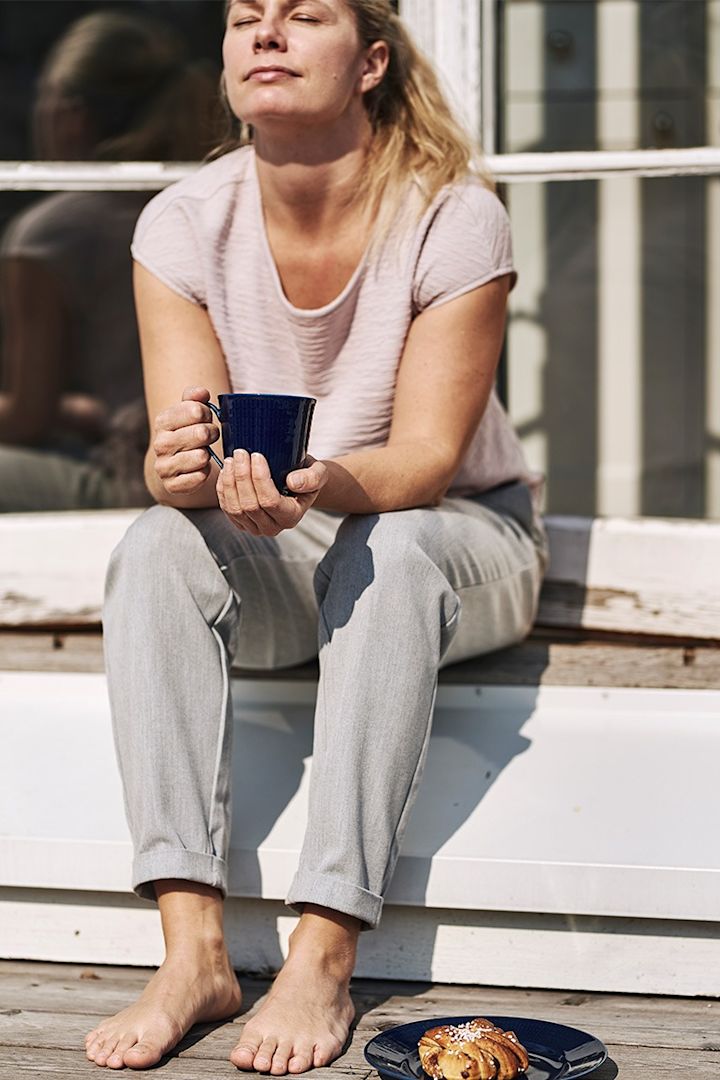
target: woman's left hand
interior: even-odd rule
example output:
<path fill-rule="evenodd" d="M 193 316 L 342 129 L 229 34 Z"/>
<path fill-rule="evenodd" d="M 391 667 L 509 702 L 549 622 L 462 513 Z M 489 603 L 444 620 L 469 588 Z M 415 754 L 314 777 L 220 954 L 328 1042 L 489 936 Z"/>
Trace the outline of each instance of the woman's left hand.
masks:
<path fill-rule="evenodd" d="M 285 496 L 280 493 L 272 479 L 266 459 L 260 454 L 249 455 L 246 451 L 236 450 L 233 458 L 226 458 L 218 476 L 216 488 L 220 506 L 236 527 L 253 535 L 274 536 L 285 530 L 295 527 L 315 501 L 329 477 L 325 464 L 308 456 L 302 468 L 288 474 L 287 484 L 296 494 Z"/>

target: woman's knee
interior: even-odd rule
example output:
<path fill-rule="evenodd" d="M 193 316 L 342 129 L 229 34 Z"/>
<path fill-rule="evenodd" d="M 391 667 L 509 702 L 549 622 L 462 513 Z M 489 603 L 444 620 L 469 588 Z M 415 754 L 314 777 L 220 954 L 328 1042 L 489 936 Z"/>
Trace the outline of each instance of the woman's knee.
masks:
<path fill-rule="evenodd" d="M 413 509 L 370 515 L 349 515 L 340 526 L 335 540 L 322 562 L 331 569 L 339 560 L 356 565 L 366 562 L 381 567 L 406 566 L 409 560 L 426 559 L 432 546 L 433 523 L 431 510 Z"/>
<path fill-rule="evenodd" d="M 197 545 L 204 546 L 202 538 L 183 512 L 172 507 L 156 505 L 143 512 L 132 524 L 112 553 L 109 564 L 107 578 L 107 588 L 109 592 L 120 582 L 148 585 L 162 577 L 169 564 L 176 564 L 196 552 Z"/>
<path fill-rule="evenodd" d="M 315 580 L 318 601 L 322 605 L 327 597 L 331 582 L 336 581 L 342 592 L 357 598 L 372 586 L 388 599 L 392 596 L 405 597 L 412 594 L 419 602 L 423 596 L 434 602 L 450 590 L 445 576 L 433 558 L 430 534 L 433 525 L 426 520 L 431 511 L 409 510 L 372 515 L 355 515 L 347 517 L 340 527 L 335 540 L 318 567 Z"/>

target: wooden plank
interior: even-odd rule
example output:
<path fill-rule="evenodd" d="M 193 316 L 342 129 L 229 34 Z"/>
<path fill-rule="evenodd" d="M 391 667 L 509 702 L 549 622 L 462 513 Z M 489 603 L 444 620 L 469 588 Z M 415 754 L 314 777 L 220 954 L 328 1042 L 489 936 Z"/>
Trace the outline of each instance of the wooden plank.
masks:
<path fill-rule="evenodd" d="M 520 645 L 444 668 L 440 674 L 440 685 L 594 686 L 693 689 L 710 689 L 720 686 L 720 647 L 716 645 L 685 646 L 578 640 L 557 641 L 546 631 L 536 633 Z M 104 664 L 101 633 L 95 631 L 57 632 L 0 630 L 0 671 L 103 672 Z M 318 680 L 317 664 L 311 663 L 288 670 L 269 672 L 235 670 L 233 678 L 244 678 Z"/>
<path fill-rule="evenodd" d="M 434 1019 L 447 1016 L 500 1015 L 531 1017 L 595 1032 L 604 1042 L 623 1047 L 650 1046 L 672 1050 L 706 1051 L 709 1046 L 720 1048 L 717 1007 L 711 1014 L 703 1004 L 675 1012 L 657 1007 L 654 1000 L 644 1004 L 643 1010 L 627 1008 L 624 1001 L 617 1002 L 614 1008 L 600 998 L 583 1008 L 541 1004 L 532 993 L 479 990 L 468 988 L 466 992 L 455 991 L 454 996 L 421 996 L 407 998 L 408 991 L 380 1002 L 366 998 L 363 1004 L 356 1000 L 360 1020 L 358 1031 L 367 1040 L 375 1033 L 392 1026 L 426 1018 L 429 1026 Z M 36 1048 L 72 1050 L 82 1046 L 85 1035 L 104 1019 L 137 1000 L 139 989 L 121 1004 L 111 1004 L 112 998 L 84 1005 L 80 998 L 73 998 L 73 1011 L 28 1009 L 18 1004 L 0 1008 L 0 1046 L 31 1046 Z M 185 1052 L 188 1057 L 226 1059 L 238 1041 L 244 1024 L 256 1007 L 221 1025 L 198 1025 L 187 1041 Z M 360 1069 L 362 1065 L 357 1040 L 346 1056 L 345 1064 Z"/>
<path fill-rule="evenodd" d="M 24 1011 L 18 1014 L 0 1014 L 0 1046 L 4 1048 L 17 1047 L 31 1047 L 48 1051 L 77 1051 L 83 1049 L 85 1036 L 99 1023 L 98 1015 L 44 1013 Z M 226 1062 L 240 1038 L 248 1013 L 236 1019 L 215 1024 L 196 1025 L 178 1046 L 177 1053 L 183 1058 L 198 1061 Z M 365 1025 L 342 1058 L 342 1072 L 363 1075 L 368 1069 L 362 1054 L 363 1045 L 378 1030 Z"/>
<path fill-rule="evenodd" d="M 716 557 L 720 532 L 719 522 L 648 519 L 594 519 L 549 516 L 547 523 L 552 559 L 541 599 L 537 625 L 671 636 L 675 638 L 718 641 L 720 621 L 720 561 Z M 97 511 L 73 513 L 3 515 L 0 521 L 0 627 L 86 627 L 99 625 L 105 571 L 110 553 L 138 512 L 134 511 Z"/>
<path fill-rule="evenodd" d="M 607 1042 L 610 1060 L 605 1067 L 594 1074 L 597 1080 L 611 1080 L 616 1074 L 614 1064 L 624 1080 L 652 1076 L 654 1080 L 675 1077 L 680 1071 L 687 1071 L 700 1080 L 717 1080 L 720 1055 L 715 1049 L 695 1050 Z M 9 1080 L 18 1074 L 45 1075 L 73 1078 L 78 1075 L 97 1075 L 94 1064 L 88 1061 L 81 1046 L 85 1031 L 64 1029 L 63 1042 L 74 1040 L 71 1047 L 43 1045 L 51 1040 L 39 1028 L 26 1030 L 29 1038 L 43 1038 L 41 1045 L 5 1042 L 0 1048 L 0 1080 Z M 232 1069 L 227 1060 L 241 1025 L 223 1024 L 205 1034 L 206 1027 L 197 1027 L 182 1043 L 178 1052 L 163 1061 L 163 1074 L 181 1080 L 193 1080 L 197 1077 L 218 1075 L 225 1068 Z M 362 1022 L 355 1030 L 351 1046 L 347 1053 L 330 1067 L 313 1071 L 313 1076 L 321 1080 L 368 1077 L 374 1075 L 365 1062 L 361 1052 L 365 1043 L 377 1030 L 377 1026 Z M 405 1023 L 408 1019 L 408 1014 L 401 1014 L 393 1020 Z"/>
<path fill-rule="evenodd" d="M 544 626 L 581 626 L 592 629 L 718 640 L 720 620 L 720 561 L 717 556 L 720 522 L 653 519 L 594 519 L 556 516 L 546 519 L 551 551 L 551 565 L 543 589 L 537 623 Z"/>
<path fill-rule="evenodd" d="M 441 1016 L 495 1013 L 535 1017 L 591 1031 L 617 1050 L 647 1047 L 672 1051 L 668 1058 L 676 1061 L 675 1052 L 682 1050 L 701 1052 L 704 1060 L 714 1060 L 704 1055 L 720 1052 L 718 1041 L 720 1006 L 718 1000 L 637 996 L 408 983 L 354 979 L 352 990 L 357 1010 L 357 1023 L 351 1048 L 343 1059 L 343 1068 L 362 1069 L 361 1048 L 373 1032 L 424 1017 L 430 1020 Z M 114 993 L 138 995 L 153 969 L 103 968 L 88 970 L 73 965 L 0 963 L 0 991 L 6 1000 L 23 979 L 33 987 L 34 996 L 28 1009 L 17 996 L 14 1005 L 0 1007 L 0 1046 L 74 1050 L 99 1017 L 110 1013 Z M 184 1057 L 224 1060 L 234 1045 L 244 1022 L 257 1008 L 271 981 L 241 978 L 247 1011 L 232 1021 L 198 1026 L 180 1046 Z M 59 986 L 67 993 L 58 1008 L 54 1003 Z"/>
<path fill-rule="evenodd" d="M 536 990 L 396 982 L 382 980 L 354 979 L 351 991 L 363 1026 L 378 1029 L 424 1017 L 495 1014 L 529 1016 L 601 1033 L 603 1039 L 619 1045 L 648 1045 L 703 1050 L 720 1030 L 720 1000 L 701 998 L 678 998 Z M 23 1046 L 21 1033 L 26 1028 L 49 1030 L 52 1022 L 41 1017 L 57 1017 L 61 1026 L 74 1023 L 73 1015 L 84 1016 L 91 1027 L 99 1016 L 108 1016 L 135 1001 L 155 969 L 73 965 L 0 961 L 0 1019 L 3 1025 L 0 1043 Z M 240 976 L 245 1012 L 235 1023 L 240 1023 L 266 993 L 271 981 Z M 9 1009 L 20 1010 L 14 1017 L 2 1017 Z M 26 1045 L 46 1045 L 34 1040 Z"/>
<path fill-rule="evenodd" d="M 678 1075 L 689 1075 L 694 1080 L 717 1080 L 720 1063 L 720 1054 L 708 1052 L 678 1051 L 670 1052 L 663 1049 L 609 1047 L 611 1059 L 593 1074 L 593 1080 L 613 1080 L 619 1074 L 622 1080 L 677 1080 Z M 59 1080 L 75 1080 L 79 1077 L 98 1077 L 97 1067 L 86 1059 L 84 1053 L 62 1050 L 24 1048 L 0 1048 L 0 1080 L 14 1080 L 18 1077 L 27 1076 L 35 1077 L 46 1076 Z M 218 1080 L 223 1075 L 233 1076 L 237 1073 L 229 1063 L 221 1069 L 217 1062 L 183 1056 L 166 1060 L 162 1067 L 162 1076 L 178 1080 L 198 1080 L 206 1076 Z M 374 1071 L 365 1067 L 361 1072 L 344 1067 L 342 1059 L 329 1068 L 312 1070 L 313 1080 L 339 1080 L 343 1077 L 366 1080 L 378 1077 Z"/>
<path fill-rule="evenodd" d="M 720 1054 L 711 1052 L 671 1051 L 663 1048 L 645 1047 L 622 1047 L 612 1044 L 608 1044 L 609 1060 L 599 1069 L 592 1074 L 592 1080 L 612 1080 L 619 1074 L 621 1080 L 678 1080 L 678 1076 L 685 1075 L 695 1080 L 716 1080 L 720 1071 Z"/>
<path fill-rule="evenodd" d="M 99 1072 L 97 1066 L 86 1058 L 84 1051 L 56 1049 L 39 1049 L 24 1047 L 0 1047 L 0 1080 L 15 1080 L 20 1076 L 47 1076 L 59 1080 L 75 1080 L 79 1077 L 94 1077 L 110 1075 L 115 1071 Z M 165 1058 L 161 1066 L 161 1077 L 173 1080 L 197 1080 L 207 1077 L 217 1080 L 224 1075 L 230 1077 L 237 1076 L 238 1072 L 229 1061 L 219 1064 L 216 1059 L 205 1060 L 182 1053 L 179 1057 Z M 376 1074 L 364 1063 L 360 1069 L 345 1065 L 342 1060 L 329 1068 L 316 1069 L 312 1071 L 313 1080 L 339 1080 L 343 1077 L 353 1080 L 361 1080 Z M 260 1074 L 246 1073 L 241 1075 L 256 1076 Z M 702 1075 L 698 1080 L 706 1080 Z"/>
<path fill-rule="evenodd" d="M 49 633 L 41 631 L 7 631 L 0 631 L 0 671 L 11 671 L 94 672 L 104 672 L 103 642 L 100 631 L 85 631 Z"/>

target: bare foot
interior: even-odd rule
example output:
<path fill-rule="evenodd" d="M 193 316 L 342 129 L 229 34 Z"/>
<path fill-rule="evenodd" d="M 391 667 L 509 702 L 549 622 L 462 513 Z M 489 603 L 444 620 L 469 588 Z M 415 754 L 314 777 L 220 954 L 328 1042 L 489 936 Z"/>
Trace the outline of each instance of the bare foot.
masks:
<path fill-rule="evenodd" d="M 117 1069 L 127 1067 L 144 1070 L 159 1061 L 161 1057 L 177 1044 L 194 1024 L 227 1018 L 237 1012 L 241 1003 L 241 992 L 224 947 L 210 959 L 207 950 L 191 957 L 187 955 L 168 958 L 153 976 L 136 1003 L 103 1022 L 85 1038 L 87 1057 L 97 1065 Z"/>
<path fill-rule="evenodd" d="M 339 1056 L 346 1041 L 355 1012 L 349 993 L 349 984 L 355 959 L 354 941 L 350 944 L 335 943 L 335 947 L 319 944 L 317 935 L 304 931 L 302 921 L 291 937 L 289 955 L 268 996 L 256 1015 L 246 1023 L 240 1040 L 229 1060 L 240 1069 L 281 1075 L 301 1072 L 328 1064 Z"/>

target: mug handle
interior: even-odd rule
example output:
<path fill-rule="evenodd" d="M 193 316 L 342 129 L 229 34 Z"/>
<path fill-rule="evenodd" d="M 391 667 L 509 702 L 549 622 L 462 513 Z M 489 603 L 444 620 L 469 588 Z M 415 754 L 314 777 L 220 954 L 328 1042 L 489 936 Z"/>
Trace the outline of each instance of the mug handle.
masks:
<path fill-rule="evenodd" d="M 211 457 L 222 470 L 223 467 L 223 462 L 219 456 L 213 450 L 209 444 L 207 448 Z M 220 410 L 215 404 L 210 401 L 206 403 L 210 409 L 218 420 L 220 422 Z"/>

